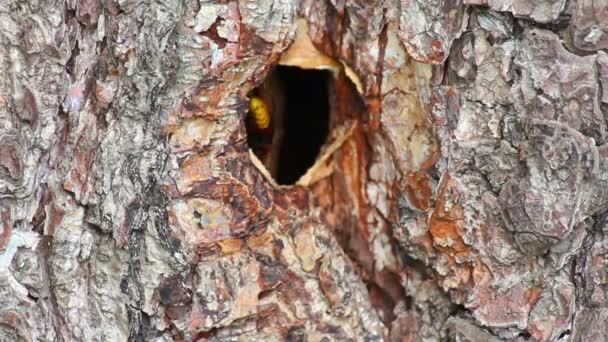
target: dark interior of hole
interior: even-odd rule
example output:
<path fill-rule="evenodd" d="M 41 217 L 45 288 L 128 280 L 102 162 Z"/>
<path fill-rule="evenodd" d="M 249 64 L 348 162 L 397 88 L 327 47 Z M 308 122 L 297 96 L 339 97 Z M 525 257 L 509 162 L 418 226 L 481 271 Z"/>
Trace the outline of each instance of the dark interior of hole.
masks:
<path fill-rule="evenodd" d="M 330 114 L 329 89 L 329 83 L 332 77 L 329 71 L 304 69 L 294 67 L 278 66 L 274 72 L 280 82 L 284 104 L 283 111 L 283 139 L 279 150 L 278 169 L 275 179 L 278 183 L 283 185 L 294 184 L 314 163 L 328 135 Z M 250 131 L 249 134 L 250 147 L 252 139 Z"/>
<path fill-rule="evenodd" d="M 295 67 L 285 67 L 281 66 L 276 69 L 283 85 L 285 93 L 284 138 L 280 154 L 277 180 L 279 184 L 293 184 L 314 164 L 322 145 L 326 142 L 329 126 L 329 80 L 331 76 L 328 71 L 306 70 Z"/>

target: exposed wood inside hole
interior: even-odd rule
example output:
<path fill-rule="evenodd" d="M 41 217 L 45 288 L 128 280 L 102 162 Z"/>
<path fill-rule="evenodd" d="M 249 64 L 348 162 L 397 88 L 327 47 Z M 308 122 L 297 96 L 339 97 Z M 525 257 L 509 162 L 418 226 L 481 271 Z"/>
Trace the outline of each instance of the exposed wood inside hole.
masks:
<path fill-rule="evenodd" d="M 348 64 L 343 61 L 338 61 L 317 50 L 311 40 L 308 34 L 309 30 L 305 19 L 301 18 L 297 20 L 297 34 L 294 41 L 286 52 L 280 58 L 279 64 L 286 66 L 293 66 L 305 69 L 330 70 L 335 76 L 343 72 L 346 76 L 355 86 L 359 94 L 363 94 L 363 86 L 361 80 L 352 68 Z"/>

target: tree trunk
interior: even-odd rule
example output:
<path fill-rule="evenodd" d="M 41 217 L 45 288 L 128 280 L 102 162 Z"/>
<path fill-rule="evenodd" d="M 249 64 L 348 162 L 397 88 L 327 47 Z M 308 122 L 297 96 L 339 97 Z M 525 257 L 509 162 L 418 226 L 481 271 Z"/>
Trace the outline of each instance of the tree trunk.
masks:
<path fill-rule="evenodd" d="M 608 220 L 608 151 L 605 115 L 608 104 L 608 1 L 558 0 L 225 0 L 4 0 L 0 2 L 0 306 L 0 341 L 174 341 L 207 340 L 276 341 L 380 340 L 397 341 L 608 341 Z M 260 157 L 248 128 L 249 100 L 257 92 L 270 105 L 273 127 L 265 157 Z M 288 82 L 267 84 L 283 68 L 299 74 L 320 73 L 327 79 L 325 93 L 298 78 L 288 91 Z M 279 174 L 299 161 L 299 150 L 313 148 L 320 141 L 316 161 L 292 181 L 284 181 Z M 319 105 L 328 104 L 327 135 L 304 127 L 316 120 L 316 110 L 298 112 L 298 107 Z"/>

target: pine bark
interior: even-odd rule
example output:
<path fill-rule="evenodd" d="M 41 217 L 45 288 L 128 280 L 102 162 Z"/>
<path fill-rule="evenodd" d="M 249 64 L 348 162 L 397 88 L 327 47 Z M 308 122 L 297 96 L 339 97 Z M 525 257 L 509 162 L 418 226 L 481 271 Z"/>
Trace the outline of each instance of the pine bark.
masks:
<path fill-rule="evenodd" d="M 2 0 L 0 8 L 0 341 L 276 341 L 378 340 L 399 341 L 608 341 L 607 265 L 608 146 L 605 115 L 608 104 L 608 1 L 572 0 L 165 0 Z M 302 34 L 318 51 L 299 62 L 326 59 L 336 71 L 332 82 L 330 135 L 314 168 L 299 185 L 278 187 L 249 152 L 245 125 L 249 91 L 260 85 Z"/>

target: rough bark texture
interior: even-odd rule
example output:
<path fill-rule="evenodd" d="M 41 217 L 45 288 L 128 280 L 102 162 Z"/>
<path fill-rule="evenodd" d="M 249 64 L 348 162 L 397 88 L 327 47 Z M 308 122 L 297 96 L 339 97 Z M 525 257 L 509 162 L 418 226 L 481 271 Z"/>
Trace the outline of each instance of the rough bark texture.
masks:
<path fill-rule="evenodd" d="M 608 341 L 608 220 L 608 158 L 606 118 L 608 104 L 608 38 L 608 1 L 604 0 L 166 0 L 0 0 L 0 341 L 352 340 L 435 341 Z M 341 72 L 333 84 L 332 136 L 324 153 L 323 175 L 307 186 L 276 187 L 251 162 L 244 125 L 248 91 L 260 84 L 295 38 L 298 17 L 306 21 L 310 38 L 319 51 L 350 67 L 360 79 L 362 96 Z"/>

